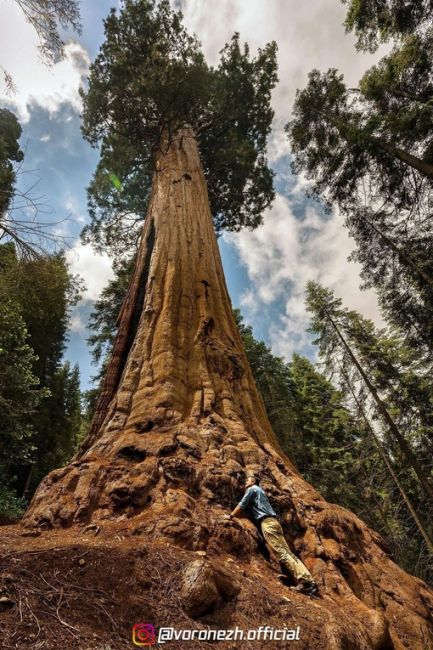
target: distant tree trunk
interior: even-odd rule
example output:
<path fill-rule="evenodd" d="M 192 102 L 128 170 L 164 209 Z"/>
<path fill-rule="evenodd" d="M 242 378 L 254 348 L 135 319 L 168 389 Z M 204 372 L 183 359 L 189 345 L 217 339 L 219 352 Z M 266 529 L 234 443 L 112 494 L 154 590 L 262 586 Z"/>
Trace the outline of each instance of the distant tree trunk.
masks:
<path fill-rule="evenodd" d="M 382 418 L 400 447 L 407 460 L 414 470 L 421 484 L 429 496 L 433 504 L 433 488 L 430 484 L 418 460 L 409 445 L 392 418 L 377 391 L 344 337 L 335 321 L 328 312 L 327 317 L 332 325 L 345 350 L 364 381 L 375 403 Z"/>
<path fill-rule="evenodd" d="M 343 373 L 345 381 L 368 430 L 391 477 L 399 491 L 419 531 L 425 542 L 430 554 L 433 556 L 433 542 L 418 516 L 416 510 L 398 477 L 393 467 L 389 457 L 382 443 L 373 428 L 362 406 L 356 396 L 349 379 L 344 371 Z"/>
<path fill-rule="evenodd" d="M 25 482 L 23 489 L 23 497 L 27 497 L 29 492 L 30 486 L 30 484 L 34 470 L 34 468 L 35 464 L 33 463 L 28 470 L 26 477 Z"/>
<path fill-rule="evenodd" d="M 411 257 L 404 252 L 400 247 L 395 244 L 393 240 L 389 237 L 372 222 L 368 220 L 366 220 L 368 224 L 396 254 L 403 266 L 407 266 L 410 270 L 428 285 L 430 289 L 433 289 L 433 278 L 429 275 L 413 261 Z"/>
<path fill-rule="evenodd" d="M 411 643 L 412 650 L 425 650 L 425 640 L 433 642 L 433 629 L 428 620 L 427 605 L 421 600 L 419 582 L 403 572 L 382 552 L 380 537 L 347 510 L 326 502 L 299 474 L 280 449 L 248 365 L 226 287 L 195 137 L 192 129 L 186 126 L 156 152 L 152 194 L 134 276 L 119 318 L 119 331 L 92 427 L 78 455 L 69 466 L 52 472 L 41 482 L 22 524 L 40 529 L 97 522 L 111 531 L 121 530 L 141 544 L 156 544 L 168 557 L 170 545 L 179 545 L 193 564 L 198 560 L 194 551 L 206 549 L 208 566 L 219 558 L 224 563 L 228 554 L 251 561 L 249 589 L 261 578 L 257 531 L 249 520 L 225 521 L 220 517 L 235 506 L 243 494 L 245 472 L 256 471 L 273 503 L 279 508 L 282 522 L 294 547 L 330 599 L 336 599 L 337 617 L 327 608 L 328 599 L 316 603 L 308 627 L 324 647 L 383 650 L 392 647 L 391 638 Z M 410 611 L 411 629 L 405 623 Z M 387 596 L 398 592 L 398 600 Z M 172 574 L 166 577 L 178 585 Z"/>
<path fill-rule="evenodd" d="M 388 142 L 381 139 L 376 140 L 384 150 L 419 172 L 428 178 L 433 179 L 433 165 L 424 161 L 423 160 Z"/>

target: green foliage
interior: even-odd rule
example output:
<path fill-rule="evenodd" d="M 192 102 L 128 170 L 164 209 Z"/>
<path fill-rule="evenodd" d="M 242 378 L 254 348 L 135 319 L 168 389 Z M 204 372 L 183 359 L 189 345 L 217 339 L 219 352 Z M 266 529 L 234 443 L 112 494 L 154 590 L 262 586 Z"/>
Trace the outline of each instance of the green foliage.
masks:
<path fill-rule="evenodd" d="M 33 373 L 33 365 L 35 361 L 34 353 L 27 343 L 27 331 L 18 305 L 13 303 L 1 290 L 0 334 L 0 358 L 1 362 L 0 375 L 1 396 L 0 403 L 1 412 L 2 444 L 5 456 L 10 459 L 11 442 L 17 438 L 20 442 L 26 438 L 29 430 L 28 415 L 33 413 L 43 394 L 41 391 L 35 389 L 39 382 Z M 27 456 L 27 451 L 23 451 L 23 457 Z M 17 453 L 12 454 L 15 458 Z"/>
<path fill-rule="evenodd" d="M 327 374 L 349 394 L 352 413 L 361 421 L 366 418 L 368 423 L 366 433 L 372 453 L 363 469 L 367 476 L 379 476 L 377 486 L 369 492 L 374 501 L 372 511 L 366 517 L 388 540 L 396 559 L 406 568 L 428 579 L 433 577 L 433 567 L 424 549 L 422 536 L 416 527 L 397 487 L 387 471 L 369 432 L 369 427 L 376 431 L 390 460 L 398 470 L 399 479 L 422 521 L 427 522 L 431 520 L 424 490 L 418 481 L 419 471 L 426 477 L 433 477 L 432 448 L 433 384 L 430 365 L 405 343 L 404 339 L 390 329 L 377 330 L 373 323 L 356 312 L 346 309 L 330 290 L 310 281 L 307 290 L 307 308 L 311 315 L 311 325 L 309 331 L 316 334 L 319 353 L 325 364 Z M 354 360 L 341 340 L 341 335 L 395 423 L 401 435 L 416 455 L 419 468 L 415 477 L 414 466 L 401 443 L 388 426 L 383 424 L 382 414 L 370 388 L 364 381 Z"/>
<path fill-rule="evenodd" d="M 25 499 L 17 497 L 15 491 L 9 489 L 3 485 L 0 485 L 0 523 L 11 523 L 21 518 L 25 511 L 27 505 Z"/>
<path fill-rule="evenodd" d="M 343 3 L 349 5 L 345 21 L 346 31 L 354 31 L 357 38 L 357 49 L 375 51 L 380 43 L 410 35 L 423 28 L 426 22 L 430 20 L 433 8 L 433 1 L 427 0 L 342 0 Z"/>
<path fill-rule="evenodd" d="M 293 394 L 292 390 L 290 369 L 283 359 L 272 354 L 271 350 L 263 341 L 259 341 L 255 338 L 251 327 L 244 324 L 243 319 L 239 310 L 234 310 L 235 318 L 241 334 L 245 351 L 257 386 L 263 398 L 268 416 L 274 431 L 286 449 L 290 447 L 290 454 L 293 459 L 297 448 L 297 441 L 294 430 Z"/>
<path fill-rule="evenodd" d="M 63 30 L 70 28 L 81 34 L 79 4 L 78 0 L 15 0 L 23 11 L 27 20 L 35 30 L 39 38 L 39 51 L 45 61 L 50 64 L 57 62 L 63 56 L 64 44 L 59 33 L 58 23 Z"/>
<path fill-rule="evenodd" d="M 41 400 L 46 396 L 46 392 L 38 387 L 39 382 L 33 371 L 35 356 L 27 341 L 28 335 L 19 305 L 8 296 L 0 275 L 0 515 L 10 515 L 19 505 L 14 499 L 14 484 L 16 480 L 15 465 L 30 463 L 34 452 L 32 419 Z"/>
<path fill-rule="evenodd" d="M 315 70 L 310 73 L 308 86 L 297 93 L 292 120 L 285 126 L 291 141 L 294 158 L 291 169 L 296 173 L 305 173 L 310 182 L 309 195 L 323 201 L 328 211 L 336 205 L 344 213 L 346 225 L 358 245 L 351 258 L 361 263 L 364 286 L 376 288 L 385 315 L 393 325 L 403 329 L 408 344 L 428 355 L 433 351 L 433 276 L 430 265 L 432 234 L 430 215 L 433 185 L 433 70 L 432 65 L 433 33 L 430 27 L 421 33 L 409 35 L 362 78 L 358 88 L 347 89 L 342 76 L 332 69 L 325 73 Z"/>
<path fill-rule="evenodd" d="M 433 30 L 430 28 L 421 35 L 415 34 L 407 36 L 398 47 L 394 47 L 391 53 L 365 73 L 359 84 L 360 95 L 365 103 L 365 110 L 374 113 L 380 135 L 419 156 L 424 162 L 432 162 L 433 71 L 432 64 L 433 42 Z"/>
<path fill-rule="evenodd" d="M 428 29 L 423 35 L 415 34 L 408 35 L 399 46 L 392 49 L 391 53 L 382 59 L 365 73 L 359 84 L 360 90 L 364 97 L 380 106 L 382 110 L 391 114 L 387 116 L 395 126 L 399 126 L 399 131 L 404 135 L 412 128 L 417 129 L 421 126 L 429 134 L 428 115 L 424 107 L 430 104 L 433 96 L 431 58 L 432 44 L 432 30 Z M 400 112 L 409 114 L 407 118 L 398 120 L 394 115 Z M 424 119 L 419 118 L 424 115 Z"/>
<path fill-rule="evenodd" d="M 433 106 L 429 104 L 409 105 L 409 100 L 400 99 L 394 96 L 392 108 L 382 107 L 382 99 L 376 99 L 375 92 L 379 92 L 372 80 L 375 74 L 377 79 L 377 69 L 364 76 L 364 82 L 357 93 L 347 89 L 342 76 L 333 68 L 324 73 L 314 70 L 309 75 L 309 81 L 305 90 L 297 91 L 292 120 L 285 126 L 291 141 L 294 158 L 292 169 L 294 173 L 304 172 L 311 183 L 311 195 L 324 200 L 329 209 L 334 203 L 347 213 L 359 205 L 367 204 L 372 205 L 386 203 L 389 211 L 391 206 L 398 210 L 406 210 L 408 218 L 416 208 L 422 209 L 430 194 L 432 186 L 432 177 L 414 171 L 414 166 L 405 159 L 407 152 L 421 164 L 428 164 L 430 157 L 431 118 Z M 392 94 L 392 88 L 386 89 L 382 85 L 381 92 Z M 418 124 L 417 128 L 410 127 L 412 122 Z"/>
<path fill-rule="evenodd" d="M 65 348 L 70 308 L 75 305 L 80 296 L 81 286 L 77 278 L 70 276 L 63 254 L 28 262 L 15 277 L 18 281 L 17 290 L 21 292 L 23 308 L 31 339 L 31 343 L 38 356 L 37 371 L 42 381 L 55 373 L 63 354 Z"/>
<path fill-rule="evenodd" d="M 77 365 L 71 367 L 68 361 L 56 369 L 49 381 L 50 396 L 41 403 L 34 420 L 34 431 L 33 440 L 35 447 L 33 462 L 28 470 L 31 474 L 27 491 L 33 492 L 43 477 L 53 469 L 65 465 L 70 459 L 75 450 L 81 426 L 81 400 L 79 370 Z M 21 472 L 22 477 L 28 479 L 28 474 Z"/>
<path fill-rule="evenodd" d="M 164 145 L 165 139 L 187 123 L 193 127 L 198 140 L 216 229 L 238 230 L 243 227 L 254 227 L 261 223 L 262 213 L 273 199 L 273 175 L 266 163 L 266 140 L 270 131 L 273 112 L 270 106 L 270 95 L 276 80 L 276 43 L 270 43 L 252 59 L 247 45 L 241 47 L 238 34 L 223 48 L 219 65 L 215 69 L 207 65 L 196 38 L 188 34 L 183 26 L 181 13 L 170 10 L 169 0 L 126 0 L 119 14 L 112 10 L 105 22 L 106 39 L 90 70 L 88 91 L 83 94 L 83 134 L 94 146 L 101 144 L 101 158 L 89 189 L 90 225 L 83 230 L 83 239 L 108 250 L 115 257 L 133 253 L 146 210 L 153 171 L 155 149 Z"/>
<path fill-rule="evenodd" d="M 360 263 L 363 288 L 372 288 L 376 290 L 384 314 L 388 323 L 396 327 L 403 333 L 407 343 L 413 350 L 426 357 L 430 355 L 433 349 L 433 280 L 431 273 L 432 238 L 429 232 L 430 225 L 427 220 L 413 224 L 394 222 L 393 217 L 384 210 L 374 214 L 371 210 L 359 208 L 353 210 L 346 222 L 350 232 L 358 245 L 350 258 Z"/>
<path fill-rule="evenodd" d="M 300 470 L 306 479 L 318 488 L 325 498 L 351 509 L 358 507 L 357 488 L 353 481 L 354 465 L 356 465 L 361 441 L 359 427 L 344 403 L 344 396 L 315 367 L 308 359 L 295 354 L 289 366 L 292 378 L 293 406 L 295 415 L 294 428 L 299 438 L 297 463 Z"/>
<path fill-rule="evenodd" d="M 26 440 L 32 453 L 19 453 L 14 451 L 9 458 L 10 472 L 14 478 L 12 487 L 22 494 L 24 489 L 28 490 L 28 480 L 30 475 L 32 489 L 47 472 L 65 462 L 72 452 L 80 425 L 81 411 L 78 368 L 71 369 L 69 364 L 61 364 L 65 345 L 70 307 L 78 300 L 80 287 L 76 279 L 69 275 L 64 258 L 62 254 L 24 261 L 17 258 L 14 244 L 0 245 L 0 284 L 4 300 L 14 307 L 21 320 L 27 348 L 31 357 L 31 374 L 41 391 L 37 402 L 31 410 L 24 395 L 17 400 L 18 407 L 23 409 L 22 421 L 27 423 L 25 428 L 15 413 L 14 420 L 20 428 L 22 440 Z M 4 421 L 6 428 L 12 434 L 14 430 L 13 423 Z M 24 371 L 16 364 L 17 372 L 25 379 Z"/>
<path fill-rule="evenodd" d="M 338 376 L 349 367 L 353 367 L 353 361 L 349 358 L 339 337 L 337 329 L 343 337 L 389 410 L 398 421 L 400 430 L 406 433 L 416 448 L 422 448 L 426 443 L 433 448 L 433 438 L 431 434 L 433 411 L 433 380 L 431 374 L 431 362 L 427 362 L 412 349 L 407 346 L 402 336 L 391 329 L 377 329 L 371 320 L 365 318 L 357 312 L 344 308 L 340 299 L 336 299 L 331 291 L 311 281 L 307 288 L 307 308 L 311 315 L 311 323 L 309 331 L 319 336 L 315 342 L 319 347 L 319 353 L 327 365 L 328 371 Z M 431 460 L 427 464 L 427 471 L 433 471 Z"/>
<path fill-rule="evenodd" d="M 0 229 L 2 216 L 9 206 L 13 193 L 14 186 L 16 178 L 16 173 L 14 167 L 14 163 L 22 161 L 23 157 L 23 153 L 20 149 L 18 142 L 22 131 L 18 121 L 14 114 L 6 109 L 0 109 Z"/>

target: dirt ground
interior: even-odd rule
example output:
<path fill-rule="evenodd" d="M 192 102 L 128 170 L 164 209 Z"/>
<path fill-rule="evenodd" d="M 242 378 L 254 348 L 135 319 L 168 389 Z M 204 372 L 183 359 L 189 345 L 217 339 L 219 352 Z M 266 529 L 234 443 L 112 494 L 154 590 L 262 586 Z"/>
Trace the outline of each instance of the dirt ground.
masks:
<path fill-rule="evenodd" d="M 198 648 L 218 647 L 225 650 L 241 647 L 247 649 L 296 647 L 321 649 L 329 647 L 325 628 L 338 616 L 335 604 L 327 595 L 316 601 L 294 592 L 278 580 L 275 566 L 261 556 L 241 561 L 232 555 L 218 555 L 218 560 L 223 562 L 235 572 L 241 586 L 238 596 L 215 611 L 194 619 L 184 613 L 180 596 L 180 577 L 185 565 L 198 557 L 205 557 L 203 551 L 187 551 L 174 545 L 149 543 L 143 537 L 130 534 L 127 528 L 105 526 L 98 531 L 75 527 L 67 530 L 42 531 L 37 537 L 23 536 L 23 529 L 16 525 L 0 527 L 0 619 L 1 649 L 117 650 L 135 647 L 132 638 L 132 625 L 141 623 L 185 629 L 217 629 L 238 627 L 245 630 L 267 625 L 276 628 L 300 628 L 300 641 L 221 641 L 217 642 L 191 641 L 170 641 L 155 647 Z"/>

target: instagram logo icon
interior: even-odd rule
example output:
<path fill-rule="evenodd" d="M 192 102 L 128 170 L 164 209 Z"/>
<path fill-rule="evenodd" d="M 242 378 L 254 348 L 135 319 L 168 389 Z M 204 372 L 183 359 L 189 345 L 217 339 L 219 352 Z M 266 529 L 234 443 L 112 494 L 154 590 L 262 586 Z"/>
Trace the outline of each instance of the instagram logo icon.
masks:
<path fill-rule="evenodd" d="M 152 624 L 142 623 L 138 623 L 133 626 L 132 631 L 132 641 L 136 646 L 147 647 L 154 645 L 156 642 L 156 632 L 155 628 Z"/>

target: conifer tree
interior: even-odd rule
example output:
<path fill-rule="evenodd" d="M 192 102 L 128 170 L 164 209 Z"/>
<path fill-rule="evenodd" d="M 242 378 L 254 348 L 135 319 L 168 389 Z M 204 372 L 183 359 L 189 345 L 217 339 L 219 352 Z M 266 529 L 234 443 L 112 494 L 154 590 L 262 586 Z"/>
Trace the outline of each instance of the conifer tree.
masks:
<path fill-rule="evenodd" d="M 307 286 L 307 309 L 311 312 L 312 316 L 310 331 L 318 335 L 317 342 L 323 355 L 330 360 L 336 352 L 340 354 L 342 366 L 348 364 L 357 370 L 370 395 L 379 415 L 400 448 L 403 455 L 416 474 L 428 498 L 433 502 L 433 488 L 428 474 L 414 452 L 411 444 L 406 438 L 397 424 L 380 391 L 380 386 L 376 381 L 375 375 L 364 366 L 366 348 L 371 353 L 371 339 L 369 335 L 368 328 L 362 327 L 362 319 L 355 313 L 343 308 L 341 300 L 335 298 L 332 292 L 313 282 L 309 282 Z M 381 368 L 392 369 L 386 356 L 377 355 L 376 360 Z M 367 343 L 364 337 L 367 336 Z"/>

